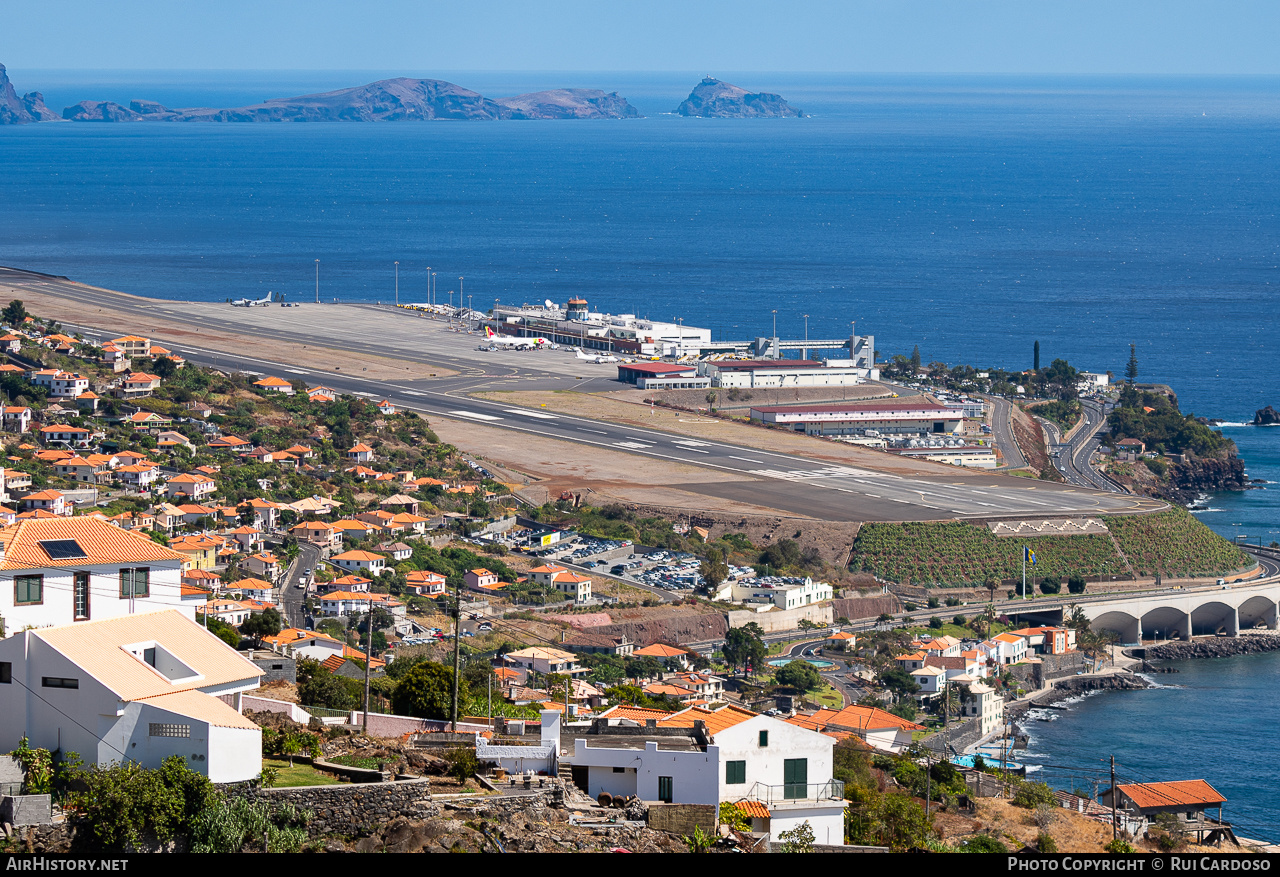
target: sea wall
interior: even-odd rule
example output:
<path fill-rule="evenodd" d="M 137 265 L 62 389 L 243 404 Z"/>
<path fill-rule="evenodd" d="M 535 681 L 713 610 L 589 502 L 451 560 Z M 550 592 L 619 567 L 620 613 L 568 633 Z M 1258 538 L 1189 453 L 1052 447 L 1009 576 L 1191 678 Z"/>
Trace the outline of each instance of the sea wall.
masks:
<path fill-rule="evenodd" d="M 1184 642 L 1170 642 L 1142 650 L 1136 649 L 1132 650 L 1135 657 L 1144 657 L 1148 660 L 1177 660 L 1226 657 L 1238 655 L 1256 654 L 1280 650 L 1280 636 L 1261 634 L 1243 634 L 1236 637 L 1214 637 Z"/>

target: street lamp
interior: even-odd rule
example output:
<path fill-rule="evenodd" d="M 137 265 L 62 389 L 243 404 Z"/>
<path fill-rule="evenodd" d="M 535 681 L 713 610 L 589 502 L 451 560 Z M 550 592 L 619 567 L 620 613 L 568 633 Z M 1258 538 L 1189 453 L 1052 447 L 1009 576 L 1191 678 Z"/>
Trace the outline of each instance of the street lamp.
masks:
<path fill-rule="evenodd" d="M 467 299 L 468 305 L 468 334 L 472 333 L 473 317 L 473 311 L 471 302 L 472 300 L 470 295 Z"/>
<path fill-rule="evenodd" d="M 774 309 L 772 310 L 773 320 L 773 329 L 772 336 L 773 346 L 772 353 L 775 359 L 778 358 L 777 341 L 776 316 L 778 310 Z"/>
<path fill-rule="evenodd" d="M 678 328 L 679 326 L 678 335 L 677 359 L 683 354 L 683 340 L 682 323 L 683 317 L 677 318 Z"/>
<path fill-rule="evenodd" d="M 453 297 L 454 291 L 449 289 L 449 308 L 448 317 L 449 325 L 453 325 Z"/>
<path fill-rule="evenodd" d="M 398 308 L 398 269 L 399 261 L 394 261 L 395 269 L 395 304 Z"/>
<path fill-rule="evenodd" d="M 804 313 L 805 329 L 805 345 L 803 358 L 807 360 L 808 356 L 808 323 L 809 315 Z"/>
<path fill-rule="evenodd" d="M 317 257 L 315 260 L 315 303 L 320 304 L 319 293 L 319 269 L 320 261 Z"/>
<path fill-rule="evenodd" d="M 432 272 L 431 275 L 431 286 L 434 291 L 437 288 L 436 273 Z M 438 305 L 438 294 L 433 291 L 431 300 L 433 305 Z"/>

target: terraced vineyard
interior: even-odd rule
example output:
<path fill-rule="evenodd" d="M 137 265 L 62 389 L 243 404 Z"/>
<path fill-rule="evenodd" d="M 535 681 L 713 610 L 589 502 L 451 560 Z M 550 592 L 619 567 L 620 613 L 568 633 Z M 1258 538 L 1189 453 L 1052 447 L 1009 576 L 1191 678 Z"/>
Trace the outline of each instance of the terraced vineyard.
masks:
<path fill-rule="evenodd" d="M 1157 515 L 1118 517 L 1105 519 L 1109 528 L 1137 574 L 1171 576 L 1211 576 L 1231 572 L 1251 564 L 1249 557 L 1242 551 L 1216 534 L 1180 506 Z"/>
<path fill-rule="evenodd" d="M 897 524 L 868 523 L 862 526 L 853 547 L 850 569 L 875 573 L 879 578 L 904 584 L 929 585 L 979 585 L 992 576 L 1005 580 L 1020 579 L 1022 545 L 1032 548 L 1038 557 L 1034 568 L 1028 568 L 1028 580 L 1058 575 L 1063 580 L 1073 574 L 1094 577 L 1127 575 L 1128 570 L 1111 539 L 1105 535 L 1041 536 L 1023 539 L 994 537 L 985 525 L 959 522 L 913 522 Z M 1183 510 L 1175 509 L 1157 515 L 1108 518 L 1104 519 L 1139 575 L 1211 575 L 1223 574 L 1249 564 L 1246 557 Z"/>

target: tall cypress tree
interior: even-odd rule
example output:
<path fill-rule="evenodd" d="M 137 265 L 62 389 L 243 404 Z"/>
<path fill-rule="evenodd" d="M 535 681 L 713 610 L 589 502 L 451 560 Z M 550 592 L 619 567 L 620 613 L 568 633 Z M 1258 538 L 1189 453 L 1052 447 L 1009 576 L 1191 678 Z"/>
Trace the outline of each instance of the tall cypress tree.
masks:
<path fill-rule="evenodd" d="M 1038 373 L 1040 369 L 1040 344 L 1038 340 L 1034 342 L 1033 361 L 1033 369 Z"/>
<path fill-rule="evenodd" d="M 1127 365 L 1125 374 L 1127 383 L 1131 386 L 1135 383 L 1138 375 L 1138 362 L 1136 356 L 1136 345 L 1131 342 L 1131 354 Z"/>

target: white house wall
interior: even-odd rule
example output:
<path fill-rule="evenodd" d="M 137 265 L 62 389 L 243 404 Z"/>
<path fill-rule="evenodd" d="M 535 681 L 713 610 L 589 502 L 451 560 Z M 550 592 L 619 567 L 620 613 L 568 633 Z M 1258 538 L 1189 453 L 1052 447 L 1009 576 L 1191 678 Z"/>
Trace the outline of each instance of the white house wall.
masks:
<path fill-rule="evenodd" d="M 784 781 L 784 759 L 807 758 L 807 782 L 811 786 L 832 780 L 834 738 L 765 716 L 758 716 L 716 733 L 714 740 L 719 751 L 721 767 L 718 778 L 718 800 L 734 800 L 747 796 L 756 784 L 781 787 Z M 745 783 L 729 785 L 725 781 L 725 762 L 745 760 Z M 758 746 L 760 730 L 768 730 L 768 746 Z"/>
<path fill-rule="evenodd" d="M 45 627 L 66 625 L 74 622 L 74 573 L 86 571 L 90 573 L 89 620 L 100 620 L 130 615 L 130 599 L 120 597 L 119 569 L 128 564 L 106 566 L 87 565 L 78 569 L 50 568 L 6 572 L 0 579 L 0 615 L 4 616 L 6 636 L 11 636 L 28 627 Z M 181 595 L 181 564 L 177 561 L 149 563 L 149 597 L 134 599 L 134 614 L 175 608 L 194 621 L 195 613 L 193 604 L 184 605 Z M 29 605 L 15 605 L 15 589 L 14 578 L 15 574 L 43 574 L 42 603 Z"/>
<path fill-rule="evenodd" d="M 602 791 L 610 791 L 618 780 L 610 779 L 606 785 L 603 777 L 626 776 L 611 774 L 613 766 L 635 769 L 634 789 L 623 794 L 634 794 L 646 801 L 658 801 L 658 777 L 669 776 L 673 778 L 673 801 L 679 803 L 718 804 L 719 763 L 716 747 L 708 747 L 708 752 L 659 750 L 656 742 L 646 741 L 644 749 L 589 748 L 586 740 L 579 738 L 576 743 L 573 765 L 590 766 L 589 793 L 594 798 Z M 594 782 L 602 782 L 598 788 Z"/>
<path fill-rule="evenodd" d="M 784 809 L 775 807 L 771 809 L 771 818 L 769 823 L 771 843 L 780 843 L 782 833 L 796 828 L 807 821 L 812 828 L 816 844 L 836 846 L 844 846 L 844 807 L 838 802 L 831 802 L 826 806 L 807 808 L 788 807 Z"/>

